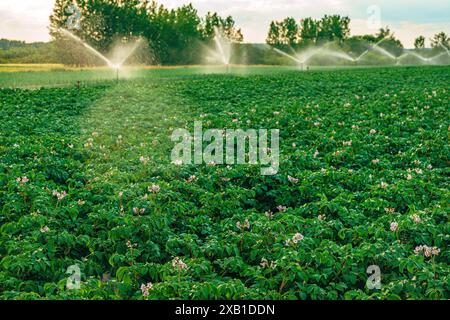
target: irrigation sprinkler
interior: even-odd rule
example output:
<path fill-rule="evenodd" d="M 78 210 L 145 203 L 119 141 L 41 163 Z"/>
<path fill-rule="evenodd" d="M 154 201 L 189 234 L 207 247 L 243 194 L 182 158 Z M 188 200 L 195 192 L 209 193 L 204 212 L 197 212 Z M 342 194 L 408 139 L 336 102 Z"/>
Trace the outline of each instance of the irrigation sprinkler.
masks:
<path fill-rule="evenodd" d="M 105 62 L 109 69 L 115 70 L 116 82 L 119 83 L 119 70 L 131 56 L 139 47 L 142 39 L 138 39 L 135 43 L 132 48 L 130 48 L 123 53 L 119 59 L 112 61 L 106 57 L 101 53 L 85 42 L 83 40 L 66 29 L 60 28 L 59 30 L 62 34 L 71 39 L 81 44 L 85 47 L 87 51 L 93 54 Z"/>
<path fill-rule="evenodd" d="M 109 62 L 108 67 L 115 71 L 115 77 L 116 83 L 119 83 L 119 73 L 121 66 L 122 65 L 110 63 Z"/>
<path fill-rule="evenodd" d="M 292 55 L 276 48 L 271 48 L 277 53 L 294 61 L 300 70 L 308 70 L 308 66 L 307 63 L 314 57 L 320 55 L 326 57 L 344 60 L 348 61 L 354 68 L 362 64 L 361 61 L 367 55 L 372 52 L 378 55 L 378 57 L 383 57 L 389 59 L 390 61 L 389 65 L 399 66 L 404 65 L 403 59 L 407 57 L 414 57 L 422 64 L 436 64 L 436 61 L 444 56 L 448 55 L 450 58 L 450 51 L 445 46 L 441 45 L 443 52 L 439 53 L 432 57 L 423 56 L 416 52 L 404 50 L 403 54 L 399 55 L 395 55 L 379 45 L 386 39 L 382 39 L 382 40 L 372 45 L 354 59 L 351 54 L 338 49 L 328 49 L 326 45 L 320 47 L 302 51 Z"/>
<path fill-rule="evenodd" d="M 226 73 L 230 73 L 230 65 L 232 53 L 232 44 L 229 40 L 224 37 L 221 29 L 214 27 L 214 45 L 210 48 L 208 48 L 208 54 L 207 59 L 215 64 L 218 64 L 222 66 Z"/>

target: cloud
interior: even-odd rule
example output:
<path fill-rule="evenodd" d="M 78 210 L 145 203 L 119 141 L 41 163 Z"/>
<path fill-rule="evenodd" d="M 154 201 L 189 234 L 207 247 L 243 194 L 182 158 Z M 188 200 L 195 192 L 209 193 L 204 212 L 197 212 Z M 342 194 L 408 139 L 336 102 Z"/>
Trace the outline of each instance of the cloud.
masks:
<path fill-rule="evenodd" d="M 52 11 L 54 0 L 24 0 L 22 1 L 8 1 L 0 2 L 0 38 L 23 40 L 30 42 L 35 41 L 47 41 L 51 38 L 48 33 L 49 17 Z"/>

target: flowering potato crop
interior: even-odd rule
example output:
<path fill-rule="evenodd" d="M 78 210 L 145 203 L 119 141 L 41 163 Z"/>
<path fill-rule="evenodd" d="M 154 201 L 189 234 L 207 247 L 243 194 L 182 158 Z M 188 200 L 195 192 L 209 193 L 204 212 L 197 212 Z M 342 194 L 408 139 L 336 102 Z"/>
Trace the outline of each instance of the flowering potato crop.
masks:
<path fill-rule="evenodd" d="M 303 72 L 290 71 L 242 76 L 189 74 L 111 83 L 31 90 L 0 88 L 0 299 L 449 299 L 449 144 L 449 67 L 419 67 Z M 256 165 L 175 165 L 170 162 L 171 132 L 176 128 L 191 129 L 199 119 L 205 128 L 263 128 L 280 130 L 280 166 L 277 175 L 263 177 Z M 368 266 L 379 266 L 381 286 L 376 290 L 368 286 Z M 79 286 L 68 286 L 71 270 L 79 270 Z"/>

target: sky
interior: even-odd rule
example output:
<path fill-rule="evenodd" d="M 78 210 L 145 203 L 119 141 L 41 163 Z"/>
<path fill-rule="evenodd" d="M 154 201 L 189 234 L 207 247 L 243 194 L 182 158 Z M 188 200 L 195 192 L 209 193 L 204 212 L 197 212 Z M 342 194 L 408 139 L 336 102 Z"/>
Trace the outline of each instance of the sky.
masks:
<path fill-rule="evenodd" d="M 403 43 L 406 48 L 412 47 L 415 38 L 419 35 L 425 36 L 429 46 L 429 39 L 438 32 L 443 31 L 450 34 L 450 0 L 444 0 L 312 0 L 160 0 L 156 2 L 172 8 L 191 2 L 201 15 L 205 15 L 209 11 L 217 12 L 222 16 L 232 15 L 243 32 L 245 42 L 265 42 L 269 25 L 272 20 L 281 20 L 286 17 L 293 17 L 299 20 L 305 17 L 319 18 L 326 14 L 335 14 L 348 15 L 351 19 L 351 31 L 352 35 L 375 33 L 380 26 L 388 26 Z M 0 38 L 23 40 L 28 42 L 39 41 L 47 41 L 51 38 L 48 33 L 49 17 L 52 11 L 54 0 L 0 0 Z"/>

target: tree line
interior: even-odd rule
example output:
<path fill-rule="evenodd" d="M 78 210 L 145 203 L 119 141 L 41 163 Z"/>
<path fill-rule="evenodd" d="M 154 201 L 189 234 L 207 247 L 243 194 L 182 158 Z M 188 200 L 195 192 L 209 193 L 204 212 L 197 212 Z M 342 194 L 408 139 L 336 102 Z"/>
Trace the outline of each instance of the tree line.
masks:
<path fill-rule="evenodd" d="M 442 45 L 448 49 L 450 48 L 450 37 L 444 32 L 440 32 L 436 34 L 430 39 L 430 44 L 433 49 Z M 426 40 L 424 36 L 420 36 L 415 39 L 414 43 L 414 47 L 417 49 L 424 49 L 426 46 L 425 42 Z"/>
<path fill-rule="evenodd" d="M 53 39 L 50 45 L 26 45 L 19 41 L 0 41 L 0 62 L 52 62 L 59 62 L 75 65 L 95 65 L 101 62 L 81 46 L 62 36 L 58 29 L 67 28 L 73 13 L 69 8 L 75 3 L 80 12 L 79 28 L 70 31 L 103 53 L 110 52 L 118 42 L 126 42 L 139 37 L 147 40 L 147 45 L 140 49 L 139 61 L 150 64 L 193 64 L 202 63 L 202 50 L 205 45 L 211 45 L 216 29 L 220 29 L 224 37 L 237 44 L 234 50 L 239 54 L 246 56 L 248 64 L 271 63 L 280 57 L 275 54 L 271 54 L 257 45 L 243 44 L 244 36 L 232 16 L 222 17 L 217 12 L 210 12 L 201 17 L 191 3 L 174 9 L 169 9 L 155 1 L 143 0 L 56 0 L 50 19 L 50 33 Z M 305 18 L 298 21 L 291 17 L 270 23 L 266 41 L 270 46 L 288 50 L 331 42 L 348 52 L 358 55 L 367 43 L 377 43 L 383 39 L 383 47 L 397 56 L 403 52 L 403 45 L 388 27 L 381 28 L 376 34 L 350 36 L 350 17 L 335 15 L 326 15 L 320 19 Z M 450 37 L 442 31 L 429 40 L 432 47 L 444 46 L 450 49 Z M 414 44 L 417 49 L 424 49 L 426 45 L 426 38 L 419 35 Z"/>
<path fill-rule="evenodd" d="M 346 16 L 334 15 L 327 15 L 317 20 L 310 17 L 302 19 L 298 22 L 293 17 L 288 17 L 280 21 L 272 21 L 270 24 L 268 34 L 265 42 L 271 46 L 282 47 L 288 46 L 293 48 L 302 47 L 319 44 L 332 41 L 338 43 L 364 41 L 372 43 L 376 43 L 384 39 L 384 43 L 393 48 L 402 49 L 403 45 L 394 35 L 388 27 L 382 28 L 374 35 L 350 36 L 350 18 Z M 442 31 L 429 40 L 432 48 L 442 45 L 450 49 L 450 37 Z M 416 49 L 424 49 L 426 40 L 423 35 L 415 39 L 414 45 Z"/>
<path fill-rule="evenodd" d="M 222 17 L 214 12 L 208 12 L 205 17 L 200 17 L 196 9 L 190 4 L 174 9 L 169 9 L 154 1 L 142 0 L 129 0 L 125 1 L 119 0 L 56 0 L 53 12 L 50 18 L 50 33 L 56 41 L 64 43 L 58 28 L 67 28 L 67 24 L 72 13 L 68 9 L 74 2 L 80 11 L 81 17 L 79 23 L 80 29 L 70 30 L 81 38 L 101 51 L 106 52 L 118 41 L 125 41 L 138 37 L 146 39 L 155 61 L 162 64 L 184 64 L 197 63 L 199 44 L 211 42 L 214 37 L 215 28 L 222 30 L 223 36 L 234 42 L 243 42 L 243 36 L 241 30 L 236 25 L 232 16 Z"/>
<path fill-rule="evenodd" d="M 59 59 L 56 52 L 54 42 L 49 42 L 46 43 L 42 42 L 26 43 L 23 41 L 12 40 L 4 39 L 0 39 L 0 64 L 11 63 L 58 63 Z"/>
<path fill-rule="evenodd" d="M 293 47 L 310 45 L 330 41 L 336 41 L 341 42 L 348 38 L 350 33 L 350 19 L 347 17 L 342 17 L 339 15 L 325 15 L 322 19 L 318 20 L 309 17 L 301 20 L 299 23 L 292 17 L 288 17 L 281 21 L 272 21 L 270 25 L 266 43 L 273 46 L 282 46 L 287 45 Z"/>

